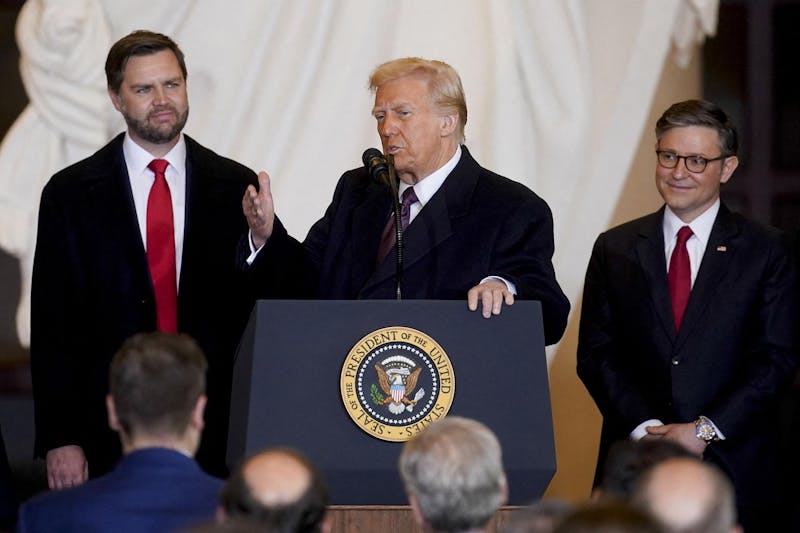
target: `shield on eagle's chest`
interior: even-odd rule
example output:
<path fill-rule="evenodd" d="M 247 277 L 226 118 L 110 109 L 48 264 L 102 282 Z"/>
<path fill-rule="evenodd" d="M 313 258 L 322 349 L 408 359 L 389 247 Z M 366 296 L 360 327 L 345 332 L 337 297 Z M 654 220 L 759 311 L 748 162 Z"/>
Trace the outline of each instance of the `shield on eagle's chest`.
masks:
<path fill-rule="evenodd" d="M 391 394 L 393 399 L 395 403 L 400 403 L 402 399 L 405 395 L 405 384 L 392 384 L 391 389 Z"/>

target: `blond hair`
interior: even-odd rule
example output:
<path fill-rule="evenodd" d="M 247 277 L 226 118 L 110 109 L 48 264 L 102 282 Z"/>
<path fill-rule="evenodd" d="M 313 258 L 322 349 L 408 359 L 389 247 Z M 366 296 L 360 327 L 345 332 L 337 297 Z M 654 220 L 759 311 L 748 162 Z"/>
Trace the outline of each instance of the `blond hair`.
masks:
<path fill-rule="evenodd" d="M 448 113 L 458 113 L 457 143 L 462 144 L 466 138 L 464 132 L 467 119 L 467 108 L 461 80 L 457 72 L 447 63 L 435 60 L 429 60 L 417 57 L 408 57 L 388 61 L 378 66 L 371 74 L 369 80 L 369 89 L 374 92 L 383 84 L 410 75 L 421 75 L 427 77 L 431 100 L 439 109 Z"/>

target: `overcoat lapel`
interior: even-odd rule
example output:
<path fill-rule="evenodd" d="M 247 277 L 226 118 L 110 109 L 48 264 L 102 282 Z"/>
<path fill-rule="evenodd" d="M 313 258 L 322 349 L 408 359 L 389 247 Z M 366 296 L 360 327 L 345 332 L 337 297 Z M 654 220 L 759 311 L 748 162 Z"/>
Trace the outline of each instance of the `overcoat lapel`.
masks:
<path fill-rule="evenodd" d="M 102 221 L 104 232 L 113 237 L 113 245 L 124 255 L 121 259 L 132 272 L 134 279 L 149 279 L 149 268 L 146 261 L 145 250 L 133 200 L 127 168 L 122 152 L 122 133 L 106 148 L 107 155 L 98 161 L 97 168 L 84 178 L 86 190 L 86 205 L 82 207 L 92 214 L 92 220 Z"/>
<path fill-rule="evenodd" d="M 462 145 L 462 154 L 459 162 L 437 192 L 431 198 L 408 227 L 404 235 L 404 268 L 407 269 L 436 251 L 437 247 L 449 238 L 453 233 L 451 221 L 468 213 L 479 175 L 480 168 L 467 149 Z M 393 248 L 371 278 L 364 290 L 381 283 L 394 276 L 396 271 L 396 250 Z"/>
<path fill-rule="evenodd" d="M 381 235 L 392 210 L 391 192 L 388 185 L 371 182 L 367 187 L 361 203 L 353 209 L 352 226 L 349 230 L 352 237 L 352 244 L 351 253 L 361 255 L 361 257 L 353 257 L 351 263 L 350 279 L 352 287 L 361 287 L 365 290 L 374 285 L 379 283 L 395 273 L 395 255 L 392 250 L 377 269 L 375 264 Z"/>

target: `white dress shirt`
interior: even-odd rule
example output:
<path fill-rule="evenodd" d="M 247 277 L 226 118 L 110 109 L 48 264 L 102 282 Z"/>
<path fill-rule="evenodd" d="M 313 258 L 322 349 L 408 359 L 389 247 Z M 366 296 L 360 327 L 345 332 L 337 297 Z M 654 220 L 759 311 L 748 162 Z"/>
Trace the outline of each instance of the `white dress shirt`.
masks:
<path fill-rule="evenodd" d="M 147 167 L 153 159 L 166 159 L 169 164 L 165 172 L 165 176 L 170 192 L 173 210 L 174 230 L 175 234 L 176 280 L 180 280 L 185 219 L 186 179 L 186 144 L 182 133 L 178 142 L 164 157 L 156 158 L 133 141 L 126 131 L 123 143 L 123 153 L 128 172 L 134 204 L 143 244 L 147 250 L 147 233 L 146 229 L 147 211 L 147 206 L 150 190 L 155 180 L 155 173 Z"/>
<path fill-rule="evenodd" d="M 409 224 L 413 221 L 420 211 L 441 187 L 448 176 L 459 162 L 462 152 L 459 144 L 454 154 L 442 167 L 425 177 L 413 185 L 414 191 L 419 200 L 410 206 L 410 213 Z M 399 185 L 399 197 L 402 201 L 402 194 L 410 185 L 401 181 Z"/>
<path fill-rule="evenodd" d="M 719 209 L 720 202 L 718 198 L 708 209 L 688 224 L 681 221 L 679 217 L 672 212 L 668 206 L 665 209 L 663 224 L 666 263 L 668 272 L 671 256 L 677 242 L 677 234 L 681 227 L 689 225 L 693 233 L 687 241 L 686 245 L 689 257 L 691 273 L 691 286 L 693 287 L 710 235 L 711 231 Z"/>

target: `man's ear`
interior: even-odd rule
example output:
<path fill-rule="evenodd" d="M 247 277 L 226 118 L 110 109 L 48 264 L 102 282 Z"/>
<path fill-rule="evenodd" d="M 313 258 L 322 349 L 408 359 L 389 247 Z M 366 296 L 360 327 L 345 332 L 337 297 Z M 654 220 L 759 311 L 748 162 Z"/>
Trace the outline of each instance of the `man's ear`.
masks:
<path fill-rule="evenodd" d="M 441 119 L 440 134 L 443 137 L 448 137 L 454 135 L 455 131 L 458 126 L 458 117 L 459 117 L 457 113 L 453 113 L 449 114 L 441 115 Z"/>
<path fill-rule="evenodd" d="M 727 156 L 723 162 L 720 178 L 720 183 L 726 183 L 730 178 L 738 166 L 739 161 L 737 156 Z"/>
<path fill-rule="evenodd" d="M 201 432 L 204 427 L 204 412 L 207 402 L 207 397 L 204 395 L 200 395 L 198 398 L 194 408 L 193 409 L 191 419 L 191 425 L 196 429 Z"/>
<path fill-rule="evenodd" d="M 320 533 L 331 533 L 332 529 L 332 520 L 330 514 L 326 511 L 322 521 L 319 528 Z"/>
<path fill-rule="evenodd" d="M 421 510 L 418 499 L 414 495 L 410 494 L 408 496 L 410 506 L 414 516 L 415 520 L 419 525 L 424 527 L 426 521 L 424 516 Z"/>
<path fill-rule="evenodd" d="M 107 91 L 110 98 L 114 107 L 118 112 L 122 113 L 123 109 L 123 106 L 119 93 L 108 87 Z"/>
<path fill-rule="evenodd" d="M 121 427 L 118 418 L 113 398 L 109 393 L 106 397 L 106 403 L 109 427 L 116 432 L 121 432 Z"/>

